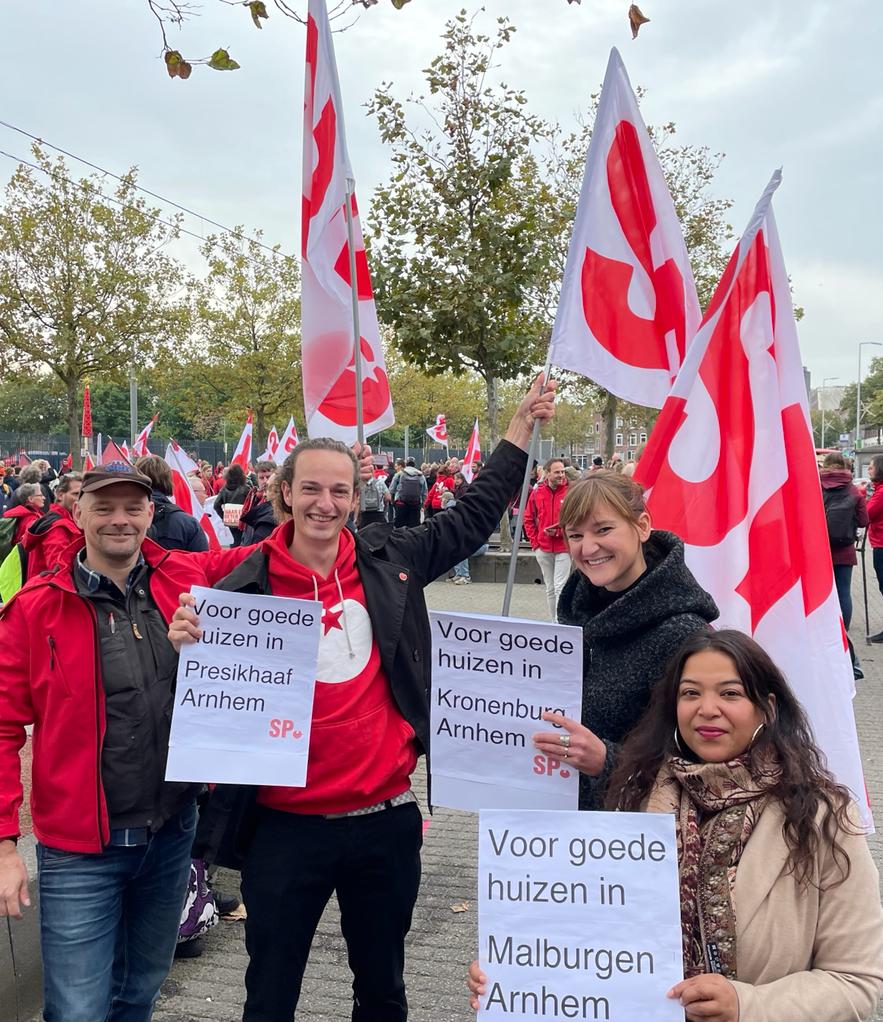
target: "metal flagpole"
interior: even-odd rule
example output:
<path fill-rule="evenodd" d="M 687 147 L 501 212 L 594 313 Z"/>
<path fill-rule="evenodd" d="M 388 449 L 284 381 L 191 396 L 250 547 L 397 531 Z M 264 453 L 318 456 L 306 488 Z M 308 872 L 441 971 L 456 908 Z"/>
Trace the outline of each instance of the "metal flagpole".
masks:
<path fill-rule="evenodd" d="M 530 477 L 538 446 L 541 423 L 539 419 L 535 419 L 529 446 L 527 463 L 522 484 L 515 527 L 512 537 L 512 547 L 501 616 L 508 617 L 510 613 L 511 598 L 517 567 L 517 561 L 530 482 Z M 543 380 L 542 393 L 546 388 L 551 367 L 550 351 L 543 371 Z"/>
<path fill-rule="evenodd" d="M 352 209 L 355 181 L 348 178 L 345 208 L 345 216 L 347 230 L 353 313 L 354 350 L 357 438 L 361 446 L 365 443 L 362 396 L 362 367 L 361 356 L 358 287 Z"/>

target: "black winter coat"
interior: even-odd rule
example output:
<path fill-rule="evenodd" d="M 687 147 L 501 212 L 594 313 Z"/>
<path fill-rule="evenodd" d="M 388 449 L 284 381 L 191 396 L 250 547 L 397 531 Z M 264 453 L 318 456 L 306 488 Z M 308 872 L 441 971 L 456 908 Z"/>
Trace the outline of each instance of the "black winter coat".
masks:
<path fill-rule="evenodd" d="M 248 546 L 261 542 L 273 532 L 277 525 L 272 504 L 269 500 L 265 499 L 250 507 L 247 512 L 243 513 L 240 518 L 242 529 L 242 546 Z"/>
<path fill-rule="evenodd" d="M 602 739 L 607 747 L 607 760 L 602 774 L 596 778 L 580 775 L 580 809 L 600 809 L 603 793 L 620 744 L 637 723 L 649 701 L 651 689 L 664 672 L 665 666 L 687 637 L 704 628 L 720 614 L 711 596 L 701 588 L 684 562 L 683 542 L 672 533 L 654 530 L 643 548 L 649 570 L 637 583 L 612 601 L 579 572 L 572 573 L 559 598 L 557 617 L 562 624 L 581 626 L 584 637 L 582 724 Z"/>
<path fill-rule="evenodd" d="M 356 561 L 383 668 L 398 709 L 414 729 L 420 752 L 429 751 L 429 698 L 431 675 L 431 636 L 423 588 L 472 553 L 488 539 L 520 484 L 526 467 L 526 452 L 503 440 L 456 507 L 417 527 L 398 529 L 380 523 L 366 527 L 355 535 Z M 193 855 L 239 869 L 250 835 L 255 789 L 219 784 L 201 814 Z M 223 590 L 270 595 L 267 555 L 259 547 L 215 587 Z"/>
<path fill-rule="evenodd" d="M 153 490 L 152 497 L 155 507 L 153 522 L 147 535 L 166 550 L 182 550 L 192 552 L 203 552 L 209 549 L 207 536 L 197 520 L 178 506 L 165 495 Z"/>

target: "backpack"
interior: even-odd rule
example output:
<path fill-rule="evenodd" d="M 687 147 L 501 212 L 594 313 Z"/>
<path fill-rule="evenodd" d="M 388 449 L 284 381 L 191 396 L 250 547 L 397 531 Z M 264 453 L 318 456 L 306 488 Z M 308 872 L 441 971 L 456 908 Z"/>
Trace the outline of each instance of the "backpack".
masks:
<path fill-rule="evenodd" d="M 376 479 L 372 479 L 366 481 L 363 485 L 361 495 L 361 510 L 367 512 L 383 511 L 385 504 L 383 495 Z"/>
<path fill-rule="evenodd" d="M 402 504 L 410 506 L 418 506 L 421 504 L 422 492 L 422 477 L 419 473 L 403 471 L 399 484 L 397 492 L 397 496 Z"/>
<path fill-rule="evenodd" d="M 15 537 L 20 519 L 16 517 L 0 517 L 0 563 L 3 562 L 12 550 L 15 544 Z"/>
<path fill-rule="evenodd" d="M 823 499 L 825 510 L 830 546 L 836 548 L 854 545 L 857 533 L 855 509 L 855 496 L 851 486 L 846 486 L 823 491 Z"/>

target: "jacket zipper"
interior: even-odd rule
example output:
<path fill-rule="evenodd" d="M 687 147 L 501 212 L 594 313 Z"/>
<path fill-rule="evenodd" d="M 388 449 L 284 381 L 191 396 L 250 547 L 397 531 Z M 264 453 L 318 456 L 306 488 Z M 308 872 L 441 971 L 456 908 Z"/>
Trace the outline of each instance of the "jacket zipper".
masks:
<path fill-rule="evenodd" d="M 54 672 L 55 666 L 55 656 L 56 646 L 55 641 L 52 635 L 48 635 L 47 639 L 50 652 L 50 667 Z"/>
<path fill-rule="evenodd" d="M 97 622 L 97 613 L 89 600 L 85 601 L 89 607 L 93 623 L 93 640 L 95 664 L 95 695 L 96 747 L 96 818 L 99 847 L 104 848 L 101 829 L 101 802 L 102 798 L 101 777 L 101 757 L 102 749 L 100 719 L 100 692 L 103 686 L 100 674 L 100 649 Z"/>

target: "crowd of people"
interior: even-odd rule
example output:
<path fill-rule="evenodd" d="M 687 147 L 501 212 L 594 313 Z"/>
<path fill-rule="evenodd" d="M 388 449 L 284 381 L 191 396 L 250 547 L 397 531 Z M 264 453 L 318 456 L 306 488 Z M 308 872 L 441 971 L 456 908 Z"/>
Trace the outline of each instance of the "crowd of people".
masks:
<path fill-rule="evenodd" d="M 353 981 L 353 1022 L 405 1021 L 404 949 L 420 884 L 421 814 L 410 782 L 420 756 L 430 756 L 431 638 L 423 588 L 440 576 L 468 584 L 469 563 L 506 516 L 516 517 L 533 424 L 553 417 L 555 385 L 536 380 L 517 409 L 503 440 L 468 483 L 459 462 L 376 464 L 370 449 L 318 438 L 301 443 L 281 466 L 200 466 L 190 485 L 231 529 L 231 545 L 212 550 L 199 523 L 175 504 L 170 466 L 154 455 L 57 477 L 45 462 L 0 476 L 6 555 L 0 570 L 0 645 L 6 652 L 0 683 L 0 915 L 19 917 L 30 904 L 27 869 L 17 847 L 22 786 L 19 751 L 33 727 L 32 818 L 37 844 L 45 1018 L 50 1022 L 147 1021 L 177 946 L 194 950 L 220 909 L 210 870 L 219 864 L 241 871 L 247 956 L 244 1021 L 293 1020 L 314 933 L 325 906 L 336 893 Z M 676 819 L 685 979 L 670 990 L 691 1022 L 834 1022 L 871 1018 L 883 987 L 883 923 L 877 875 L 849 795 L 828 773 L 800 705 L 776 664 L 746 635 L 712 628 L 719 610 L 689 571 L 679 537 L 654 529 L 640 488 L 622 463 L 581 471 L 559 456 L 537 466 L 522 525 L 543 577 L 551 619 L 581 628 L 584 640 L 582 709 L 576 717 L 546 711 L 535 750 L 565 760 L 580 773 L 579 809 L 671 813 Z M 178 652 L 202 635 L 191 586 L 320 601 L 326 630 L 341 629 L 347 653 L 325 664 L 315 692 L 306 786 L 184 785 L 163 780 Z M 883 592 L 883 462 L 872 461 L 873 496 L 857 493 L 845 464 L 830 462 L 821 470 L 834 569 L 847 627 L 856 531 L 867 524 Z M 467 977 L 475 1008 L 487 985 L 476 962 Z"/>

